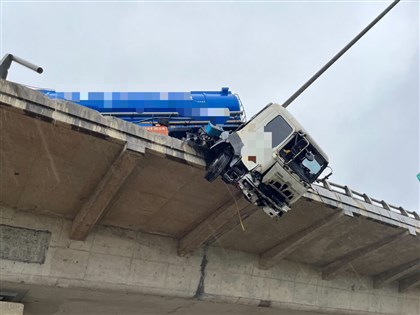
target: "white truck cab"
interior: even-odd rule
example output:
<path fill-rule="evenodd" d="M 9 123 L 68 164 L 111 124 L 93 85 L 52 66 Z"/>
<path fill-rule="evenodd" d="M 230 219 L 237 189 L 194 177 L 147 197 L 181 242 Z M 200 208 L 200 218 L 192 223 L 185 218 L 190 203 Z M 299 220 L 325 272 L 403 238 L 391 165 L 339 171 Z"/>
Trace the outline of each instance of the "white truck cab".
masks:
<path fill-rule="evenodd" d="M 238 130 L 222 137 L 211 149 L 216 151 L 215 157 L 208 166 L 207 179 L 212 181 L 220 175 L 225 182 L 233 184 L 239 187 L 250 202 L 261 207 L 271 217 L 281 216 L 285 212 L 290 211 L 290 206 L 302 196 L 328 165 L 328 159 L 325 153 L 307 133 L 295 118 L 284 108 L 277 104 L 269 104 Z"/>

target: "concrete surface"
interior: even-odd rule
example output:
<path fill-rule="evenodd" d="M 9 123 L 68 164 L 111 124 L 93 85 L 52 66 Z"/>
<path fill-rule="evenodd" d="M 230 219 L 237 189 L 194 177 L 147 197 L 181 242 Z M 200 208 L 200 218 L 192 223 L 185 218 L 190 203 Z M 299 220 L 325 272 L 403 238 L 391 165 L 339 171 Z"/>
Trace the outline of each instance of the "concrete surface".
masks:
<path fill-rule="evenodd" d="M 420 289 L 414 288 L 403 293 L 399 292 L 398 282 L 393 282 L 377 289 L 373 287 L 373 278 L 359 274 L 352 269 L 339 275 L 331 280 L 322 280 L 322 268 L 287 260 L 283 260 L 269 270 L 261 270 L 258 266 L 258 255 L 212 246 L 183 257 L 177 255 L 177 240 L 173 238 L 148 234 L 114 227 L 96 226 L 85 241 L 73 241 L 68 238 L 71 221 L 63 218 L 46 216 L 7 208 L 2 208 L 2 224 L 13 226 L 26 227 L 30 226 L 51 231 L 51 240 L 44 265 L 6 260 L 0 260 L 2 286 L 2 290 L 13 291 L 17 285 L 23 285 L 33 294 L 37 294 L 39 286 L 47 287 L 58 292 L 62 289 L 83 290 L 86 304 L 92 303 L 92 312 L 96 312 L 103 307 L 93 301 L 97 292 L 115 292 L 115 297 L 131 293 L 135 296 L 154 295 L 165 297 L 169 300 L 176 298 L 187 299 L 181 305 L 203 301 L 221 303 L 220 312 L 228 312 L 233 305 L 247 305 L 259 310 L 258 305 L 269 305 L 269 309 L 281 309 L 339 314 L 418 314 L 420 310 Z M 50 314 L 60 314 L 61 308 L 78 307 L 82 306 L 63 293 L 63 300 L 57 300 L 55 311 Z M 43 305 L 52 299 L 46 294 L 37 299 Z M 26 292 L 21 300 L 26 304 Z M 163 313 L 167 306 L 162 304 Z"/>
<path fill-rule="evenodd" d="M 23 315 L 24 305 L 21 303 L 8 302 L 0 301 L 0 314 L 3 315 Z"/>
<path fill-rule="evenodd" d="M 78 289 L 53 288 L 45 286 L 40 286 L 32 287 L 27 285 L 15 284 L 14 289 L 26 292 L 24 299 L 25 307 L 25 315 L 57 315 L 61 314 L 74 315 L 84 314 L 97 315 L 115 315 L 119 314 L 130 315 L 136 315 L 140 314 L 149 315 L 177 314 L 194 315 L 198 314 L 207 315 L 213 314 L 224 315 L 268 315 L 272 314 L 281 315 L 310 315 L 311 313 L 303 311 L 294 311 L 261 306 L 220 303 L 190 299 L 186 299 L 119 292 L 99 292 L 97 291 Z M 322 313 L 316 313 L 320 315 L 326 315 Z"/>
<path fill-rule="evenodd" d="M 343 192 L 327 183 L 323 187 L 315 185 L 281 220 L 272 220 L 259 209 L 243 201 L 235 188 L 220 181 L 209 183 L 204 180 L 204 160 L 182 141 L 145 131 L 139 127 L 117 119 L 109 119 L 92 110 L 68 102 L 52 100 L 23 86 L 0 80 L 0 203 L 2 207 L 2 220 L 0 224 L 50 232 L 51 236 L 44 264 L 37 264 L 6 260 L 1 261 L 1 276 L 4 283 L 59 287 L 149 294 L 241 304 L 268 304 L 272 307 L 346 314 L 419 314 L 420 256 L 420 220 L 416 214 L 355 192 L 343 185 Z M 244 230 L 239 224 L 239 217 L 243 220 Z M 338 218 L 329 224 L 332 216 Z"/>
<path fill-rule="evenodd" d="M 22 228 L 18 228 L 0 224 L 0 259 L 37 263 L 44 263 L 47 249 L 49 244 L 51 233 L 48 231 L 42 231 Z"/>

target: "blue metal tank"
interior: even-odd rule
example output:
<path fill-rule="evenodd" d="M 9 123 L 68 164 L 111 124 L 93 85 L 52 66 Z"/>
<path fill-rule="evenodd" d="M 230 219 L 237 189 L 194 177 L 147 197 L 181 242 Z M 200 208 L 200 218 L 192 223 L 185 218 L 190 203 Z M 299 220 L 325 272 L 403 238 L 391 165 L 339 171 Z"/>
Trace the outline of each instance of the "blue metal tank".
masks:
<path fill-rule="evenodd" d="M 244 120 L 244 116 L 239 98 L 226 88 L 223 88 L 219 91 L 164 92 L 90 92 L 86 93 L 78 92 L 59 92 L 48 90 L 39 90 L 51 98 L 64 99 L 93 109 L 98 111 L 104 115 L 115 116 L 130 122 L 138 124 L 142 126 L 152 126 L 157 123 L 158 119 L 166 119 L 168 125 L 173 127 L 198 126 L 204 126 L 209 122 L 227 129 L 235 129 L 242 124 Z"/>

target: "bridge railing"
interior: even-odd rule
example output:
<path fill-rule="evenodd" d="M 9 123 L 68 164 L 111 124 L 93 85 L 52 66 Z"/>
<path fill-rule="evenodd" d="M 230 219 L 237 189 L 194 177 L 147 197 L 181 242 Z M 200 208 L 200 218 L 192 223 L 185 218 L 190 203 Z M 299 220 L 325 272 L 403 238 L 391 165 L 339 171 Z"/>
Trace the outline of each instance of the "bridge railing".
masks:
<path fill-rule="evenodd" d="M 366 194 L 355 191 L 351 189 L 345 185 L 341 185 L 327 181 L 328 180 L 323 180 L 315 185 L 321 186 L 331 191 L 345 195 L 349 197 L 363 201 L 369 204 L 375 205 L 381 207 L 386 210 L 394 212 L 402 215 L 408 217 L 418 220 L 420 220 L 419 214 L 414 211 L 410 211 L 403 208 L 404 207 L 399 207 L 389 204 L 383 200 L 379 200 L 371 197 Z"/>

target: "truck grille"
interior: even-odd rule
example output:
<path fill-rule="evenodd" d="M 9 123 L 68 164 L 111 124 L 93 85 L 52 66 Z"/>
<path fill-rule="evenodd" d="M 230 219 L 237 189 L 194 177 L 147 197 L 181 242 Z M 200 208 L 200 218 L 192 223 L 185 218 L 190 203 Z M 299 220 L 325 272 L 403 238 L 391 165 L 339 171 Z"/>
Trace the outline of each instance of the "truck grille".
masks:
<path fill-rule="evenodd" d="M 272 181 L 268 184 L 282 195 L 288 200 L 290 201 L 294 197 L 293 193 L 289 190 L 289 186 L 286 184 L 281 184 L 280 182 L 276 182 Z"/>

